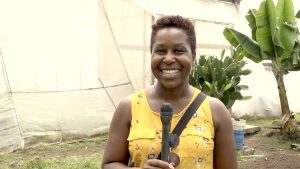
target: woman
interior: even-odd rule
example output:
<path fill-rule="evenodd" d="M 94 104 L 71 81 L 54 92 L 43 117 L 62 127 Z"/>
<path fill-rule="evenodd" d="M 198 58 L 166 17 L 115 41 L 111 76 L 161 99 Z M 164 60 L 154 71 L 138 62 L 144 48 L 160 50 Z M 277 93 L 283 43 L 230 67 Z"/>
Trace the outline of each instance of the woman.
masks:
<path fill-rule="evenodd" d="M 145 169 L 169 169 L 174 168 L 174 163 L 162 161 L 156 158 L 160 154 L 161 144 L 162 126 L 159 115 L 161 104 L 168 101 L 172 106 L 173 110 L 173 117 L 171 121 L 171 130 L 175 127 L 180 118 L 185 112 L 186 109 L 200 92 L 199 90 L 191 86 L 188 79 L 196 53 L 196 38 L 193 24 L 187 19 L 180 16 L 164 16 L 158 20 L 152 27 L 150 50 L 152 55 L 151 60 L 151 67 L 152 71 L 158 82 L 153 86 L 137 92 L 120 102 L 115 112 L 112 120 L 103 159 L 102 168 L 107 169 L 144 168 Z M 211 97 L 207 97 L 187 125 L 180 136 L 180 144 L 171 151 L 180 157 L 180 162 L 176 169 L 236 169 L 237 167 L 233 131 L 230 116 L 224 104 L 215 98 Z"/>

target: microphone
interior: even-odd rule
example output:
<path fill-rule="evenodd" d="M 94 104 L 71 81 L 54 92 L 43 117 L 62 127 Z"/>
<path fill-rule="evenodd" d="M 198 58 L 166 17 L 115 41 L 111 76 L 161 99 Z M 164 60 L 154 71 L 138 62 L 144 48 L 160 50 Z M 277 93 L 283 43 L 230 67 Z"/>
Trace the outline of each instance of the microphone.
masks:
<path fill-rule="evenodd" d="M 169 158 L 170 140 L 170 134 L 169 136 L 170 128 L 170 122 L 172 118 L 173 112 L 172 108 L 170 103 L 163 103 L 161 106 L 160 119 L 161 117 L 162 127 L 162 139 L 161 156 L 161 160 L 168 162 L 169 162 Z"/>

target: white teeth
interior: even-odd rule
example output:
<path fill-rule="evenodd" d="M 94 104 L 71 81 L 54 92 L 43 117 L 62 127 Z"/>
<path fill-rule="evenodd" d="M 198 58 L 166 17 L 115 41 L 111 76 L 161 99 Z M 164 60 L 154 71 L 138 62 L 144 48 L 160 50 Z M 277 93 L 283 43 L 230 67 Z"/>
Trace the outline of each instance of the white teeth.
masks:
<path fill-rule="evenodd" d="M 170 74 L 179 72 L 179 70 L 162 70 L 163 73 Z"/>

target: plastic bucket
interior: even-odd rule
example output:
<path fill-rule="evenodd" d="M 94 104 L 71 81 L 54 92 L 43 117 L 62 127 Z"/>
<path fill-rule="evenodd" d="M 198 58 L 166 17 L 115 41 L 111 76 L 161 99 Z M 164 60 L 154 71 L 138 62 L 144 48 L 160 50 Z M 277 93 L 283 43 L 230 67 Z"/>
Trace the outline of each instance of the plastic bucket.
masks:
<path fill-rule="evenodd" d="M 234 130 L 234 134 L 236 147 L 237 150 L 241 150 L 243 148 L 244 136 L 244 132 L 245 134 L 244 130 Z"/>

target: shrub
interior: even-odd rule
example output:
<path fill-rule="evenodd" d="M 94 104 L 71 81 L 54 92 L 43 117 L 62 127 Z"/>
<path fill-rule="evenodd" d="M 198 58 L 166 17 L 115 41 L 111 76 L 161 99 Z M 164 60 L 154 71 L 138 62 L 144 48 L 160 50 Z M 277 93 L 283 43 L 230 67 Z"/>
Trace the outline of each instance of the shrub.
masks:
<path fill-rule="evenodd" d="M 242 96 L 241 91 L 243 89 L 248 89 L 248 86 L 244 85 L 239 85 L 241 80 L 241 76 L 250 74 L 251 70 L 247 69 L 243 69 L 246 63 L 243 59 L 243 56 L 237 55 L 235 51 L 231 57 L 229 56 L 224 57 L 225 50 L 221 54 L 221 58 L 219 59 L 214 56 L 210 56 L 202 55 L 195 63 L 191 73 L 189 77 L 189 81 L 191 85 L 199 89 L 206 94 L 217 98 L 221 100 L 229 110 L 236 100 L 250 99 L 252 96 Z"/>

